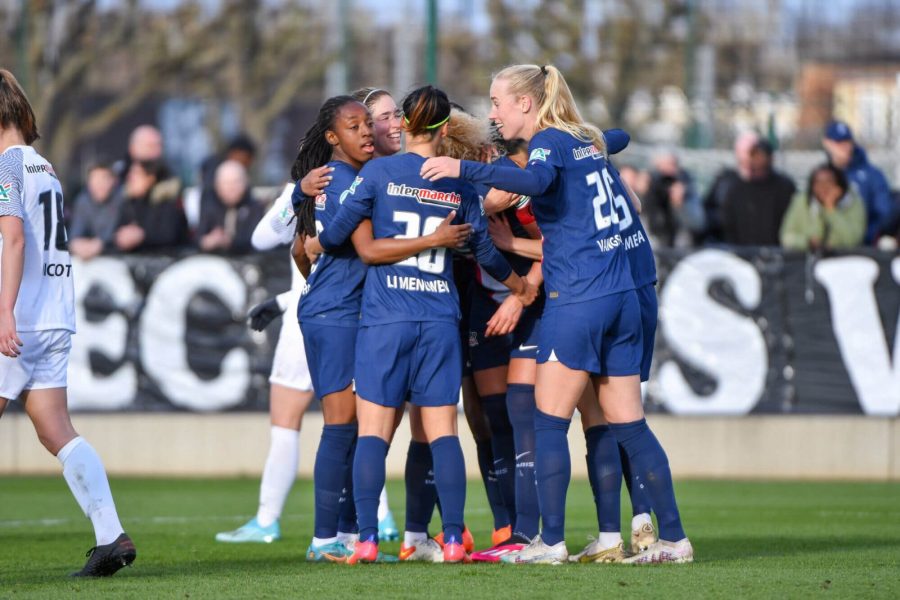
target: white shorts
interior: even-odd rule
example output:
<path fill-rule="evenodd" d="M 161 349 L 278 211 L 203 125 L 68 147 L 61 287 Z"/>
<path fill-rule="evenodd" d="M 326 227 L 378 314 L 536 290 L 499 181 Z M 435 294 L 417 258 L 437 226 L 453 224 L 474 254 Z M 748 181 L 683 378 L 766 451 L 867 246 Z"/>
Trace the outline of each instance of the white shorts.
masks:
<path fill-rule="evenodd" d="M 304 344 L 296 314 L 291 314 L 287 310 L 283 317 L 275 352 L 269 382 L 302 391 L 311 391 L 313 388 L 306 357 Z"/>
<path fill-rule="evenodd" d="M 16 400 L 24 390 L 67 387 L 67 370 L 71 345 L 71 332 L 67 330 L 55 329 L 45 331 L 19 332 L 19 337 L 22 341 L 21 353 L 16 359 L 0 354 L 0 399 Z"/>

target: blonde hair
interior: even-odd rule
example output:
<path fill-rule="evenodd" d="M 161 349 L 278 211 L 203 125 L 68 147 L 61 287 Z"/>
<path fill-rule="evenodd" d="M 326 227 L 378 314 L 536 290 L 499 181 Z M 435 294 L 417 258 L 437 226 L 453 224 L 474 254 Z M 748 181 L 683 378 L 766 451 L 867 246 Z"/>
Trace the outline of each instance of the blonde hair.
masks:
<path fill-rule="evenodd" d="M 584 121 L 579 112 L 567 83 L 558 69 L 551 65 L 542 66 L 534 65 L 514 65 L 505 68 L 495 75 L 493 79 L 503 79 L 509 82 L 510 90 L 517 96 L 528 95 L 536 102 L 538 109 L 535 125 L 537 131 L 552 127 L 564 131 L 581 140 L 592 144 L 605 155 L 606 151 L 606 144 L 600 128 Z"/>
<path fill-rule="evenodd" d="M 438 156 L 447 156 L 462 160 L 481 161 L 485 148 L 491 145 L 491 137 L 489 124 L 485 119 L 480 119 L 461 110 L 455 108 L 451 110 L 449 123 L 445 137 L 441 140 L 438 152 Z"/>

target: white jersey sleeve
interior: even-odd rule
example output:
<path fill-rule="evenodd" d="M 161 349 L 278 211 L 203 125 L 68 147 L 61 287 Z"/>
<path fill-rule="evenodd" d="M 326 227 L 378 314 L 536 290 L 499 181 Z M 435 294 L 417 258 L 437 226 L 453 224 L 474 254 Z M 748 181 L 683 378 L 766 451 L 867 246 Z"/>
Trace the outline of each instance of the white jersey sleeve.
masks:
<path fill-rule="evenodd" d="M 41 331 L 57 329 L 75 332 L 74 290 L 71 259 L 67 247 L 68 241 L 64 225 L 62 188 L 51 165 L 30 146 L 13 146 L 0 155 L 0 215 L 22 218 L 25 238 L 25 251 L 22 280 L 14 312 L 18 332 Z M 2 239 L 0 239 L 0 254 L 2 254 Z"/>
<path fill-rule="evenodd" d="M 291 200 L 294 184 L 287 184 L 281 194 L 275 201 L 256 227 L 252 235 L 251 242 L 254 248 L 258 250 L 268 250 L 284 244 L 289 244 L 293 241 L 295 227 L 293 220 L 294 216 Z"/>

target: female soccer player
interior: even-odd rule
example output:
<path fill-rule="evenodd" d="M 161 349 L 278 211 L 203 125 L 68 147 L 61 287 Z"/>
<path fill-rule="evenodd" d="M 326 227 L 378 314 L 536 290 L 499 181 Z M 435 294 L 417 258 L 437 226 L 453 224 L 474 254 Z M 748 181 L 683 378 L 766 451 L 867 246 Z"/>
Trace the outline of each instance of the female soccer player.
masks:
<path fill-rule="evenodd" d="M 262 331 L 278 316 L 284 314 L 274 355 L 270 379 L 269 409 L 271 422 L 270 445 L 261 480 L 258 510 L 255 517 L 236 530 L 217 533 L 216 541 L 233 543 L 248 542 L 269 543 L 281 539 L 279 520 L 287 497 L 296 478 L 299 459 L 299 432 L 303 417 L 313 397 L 312 385 L 298 321 L 295 316 L 301 291 L 305 285 L 305 280 L 291 259 L 291 289 L 252 308 L 250 312 L 250 325 L 254 330 Z M 251 243 L 256 250 L 268 250 L 291 243 L 294 236 L 293 213 L 291 197 L 295 184 L 288 184 L 252 233 Z"/>
<path fill-rule="evenodd" d="M 640 390 L 640 371 L 643 348 L 639 303 L 625 250 L 618 212 L 627 192 L 608 167 L 602 133 L 582 120 L 560 71 L 551 66 L 517 65 L 502 70 L 491 83 L 492 116 L 505 139 L 521 138 L 530 141 L 529 165 L 523 170 L 441 158 L 428 160 L 420 171 L 424 178 L 460 177 L 531 196 L 538 225 L 544 236 L 543 276 L 547 299 L 539 333 L 535 423 L 536 439 L 536 471 L 543 529 L 527 548 L 503 558 L 505 562 L 558 564 L 569 559 L 564 540 L 565 501 L 571 470 L 566 433 L 585 385 L 590 381 L 611 430 L 630 458 L 635 477 L 643 483 L 659 520 L 660 540 L 625 562 L 691 562 L 694 551 L 683 531 L 675 499 L 667 457 L 644 419 Z"/>
<path fill-rule="evenodd" d="M 450 226 L 451 215 L 441 221 L 429 236 L 400 240 L 373 240 L 370 222 L 357 228 L 351 239 L 321 257 L 312 267 L 306 291 L 300 300 L 298 314 L 314 385 L 321 399 L 325 423 L 315 465 L 316 514 L 315 535 L 307 554 L 308 560 L 341 562 L 348 557 L 353 547 L 336 538 L 340 520 L 356 522 L 349 499 L 341 506 L 357 433 L 355 396 L 352 387 L 354 376 L 354 355 L 366 262 L 395 262 L 446 245 L 454 245 L 468 235 L 468 226 Z M 337 96 L 324 103 L 315 122 L 301 142 L 292 175 L 299 180 L 315 165 L 328 161 L 333 177 L 323 193 L 313 199 L 304 197 L 299 185 L 295 196 L 299 219 L 298 230 L 308 236 L 328 226 L 341 205 L 354 190 L 357 172 L 374 154 L 371 117 L 365 105 L 348 96 Z"/>
<path fill-rule="evenodd" d="M 361 539 L 348 563 L 375 561 L 378 551 L 376 510 L 378 493 L 384 484 L 384 461 L 395 424 L 396 411 L 407 401 L 422 407 L 422 421 L 433 455 L 436 484 L 442 508 L 445 562 L 460 562 L 467 556 L 461 542 L 465 493 L 465 469 L 456 429 L 456 412 L 462 368 L 457 330 L 459 315 L 458 300 L 446 251 L 430 250 L 397 264 L 373 266 L 366 277 L 361 325 L 357 341 L 357 407 L 360 435 L 354 461 L 354 492 L 359 520 Z M 408 153 L 374 161 L 364 166 L 336 216 L 318 237 L 307 240 L 306 248 L 311 254 L 338 247 L 363 218 L 371 218 L 376 239 L 396 237 L 409 240 L 428 233 L 454 211 L 472 226 L 471 246 L 476 258 L 528 305 L 532 302 L 537 290 L 515 274 L 490 243 L 473 188 L 457 181 L 430 185 L 417 174 L 426 157 L 435 156 L 450 116 L 450 104 L 445 93 L 428 85 L 410 93 L 403 101 Z"/>
<path fill-rule="evenodd" d="M 112 575 L 136 559 L 135 546 L 120 524 L 104 467 L 95 449 L 74 430 L 67 409 L 67 369 L 72 334 L 75 330 L 73 275 L 63 218 L 63 199 L 61 186 L 52 166 L 30 146 L 39 136 L 33 111 L 20 85 L 9 71 L 0 69 L 0 237 L 0 381 L 0 416 L 10 400 L 20 399 L 43 446 L 58 458 L 63 468 L 63 475 L 81 509 L 92 522 L 97 544 L 89 550 L 86 565 L 73 575 L 95 577 Z"/>

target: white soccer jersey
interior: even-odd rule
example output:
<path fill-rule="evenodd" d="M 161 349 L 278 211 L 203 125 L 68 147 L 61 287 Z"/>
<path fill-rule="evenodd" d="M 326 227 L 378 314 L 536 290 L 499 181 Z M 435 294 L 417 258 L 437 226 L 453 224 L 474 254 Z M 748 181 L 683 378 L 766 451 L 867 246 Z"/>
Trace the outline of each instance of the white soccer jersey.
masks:
<path fill-rule="evenodd" d="M 254 230 L 251 241 L 252 245 L 258 250 L 269 250 L 281 245 L 291 244 L 294 238 L 295 224 L 291 196 L 295 185 L 290 183 L 285 186 L 281 195 L 277 198 Z M 305 284 L 305 280 L 291 257 L 292 284 L 291 289 L 297 299 Z M 295 299 L 292 304 L 293 309 L 296 310 L 297 302 Z"/>
<path fill-rule="evenodd" d="M 23 276 L 14 312 L 17 330 L 25 332 L 59 329 L 75 332 L 74 288 L 72 268 L 63 219 L 63 198 L 61 186 L 50 163 L 29 146 L 12 146 L 0 155 L 0 216 L 15 216 L 23 219 L 25 240 Z M 3 247 L 0 237 L 0 255 Z"/>

